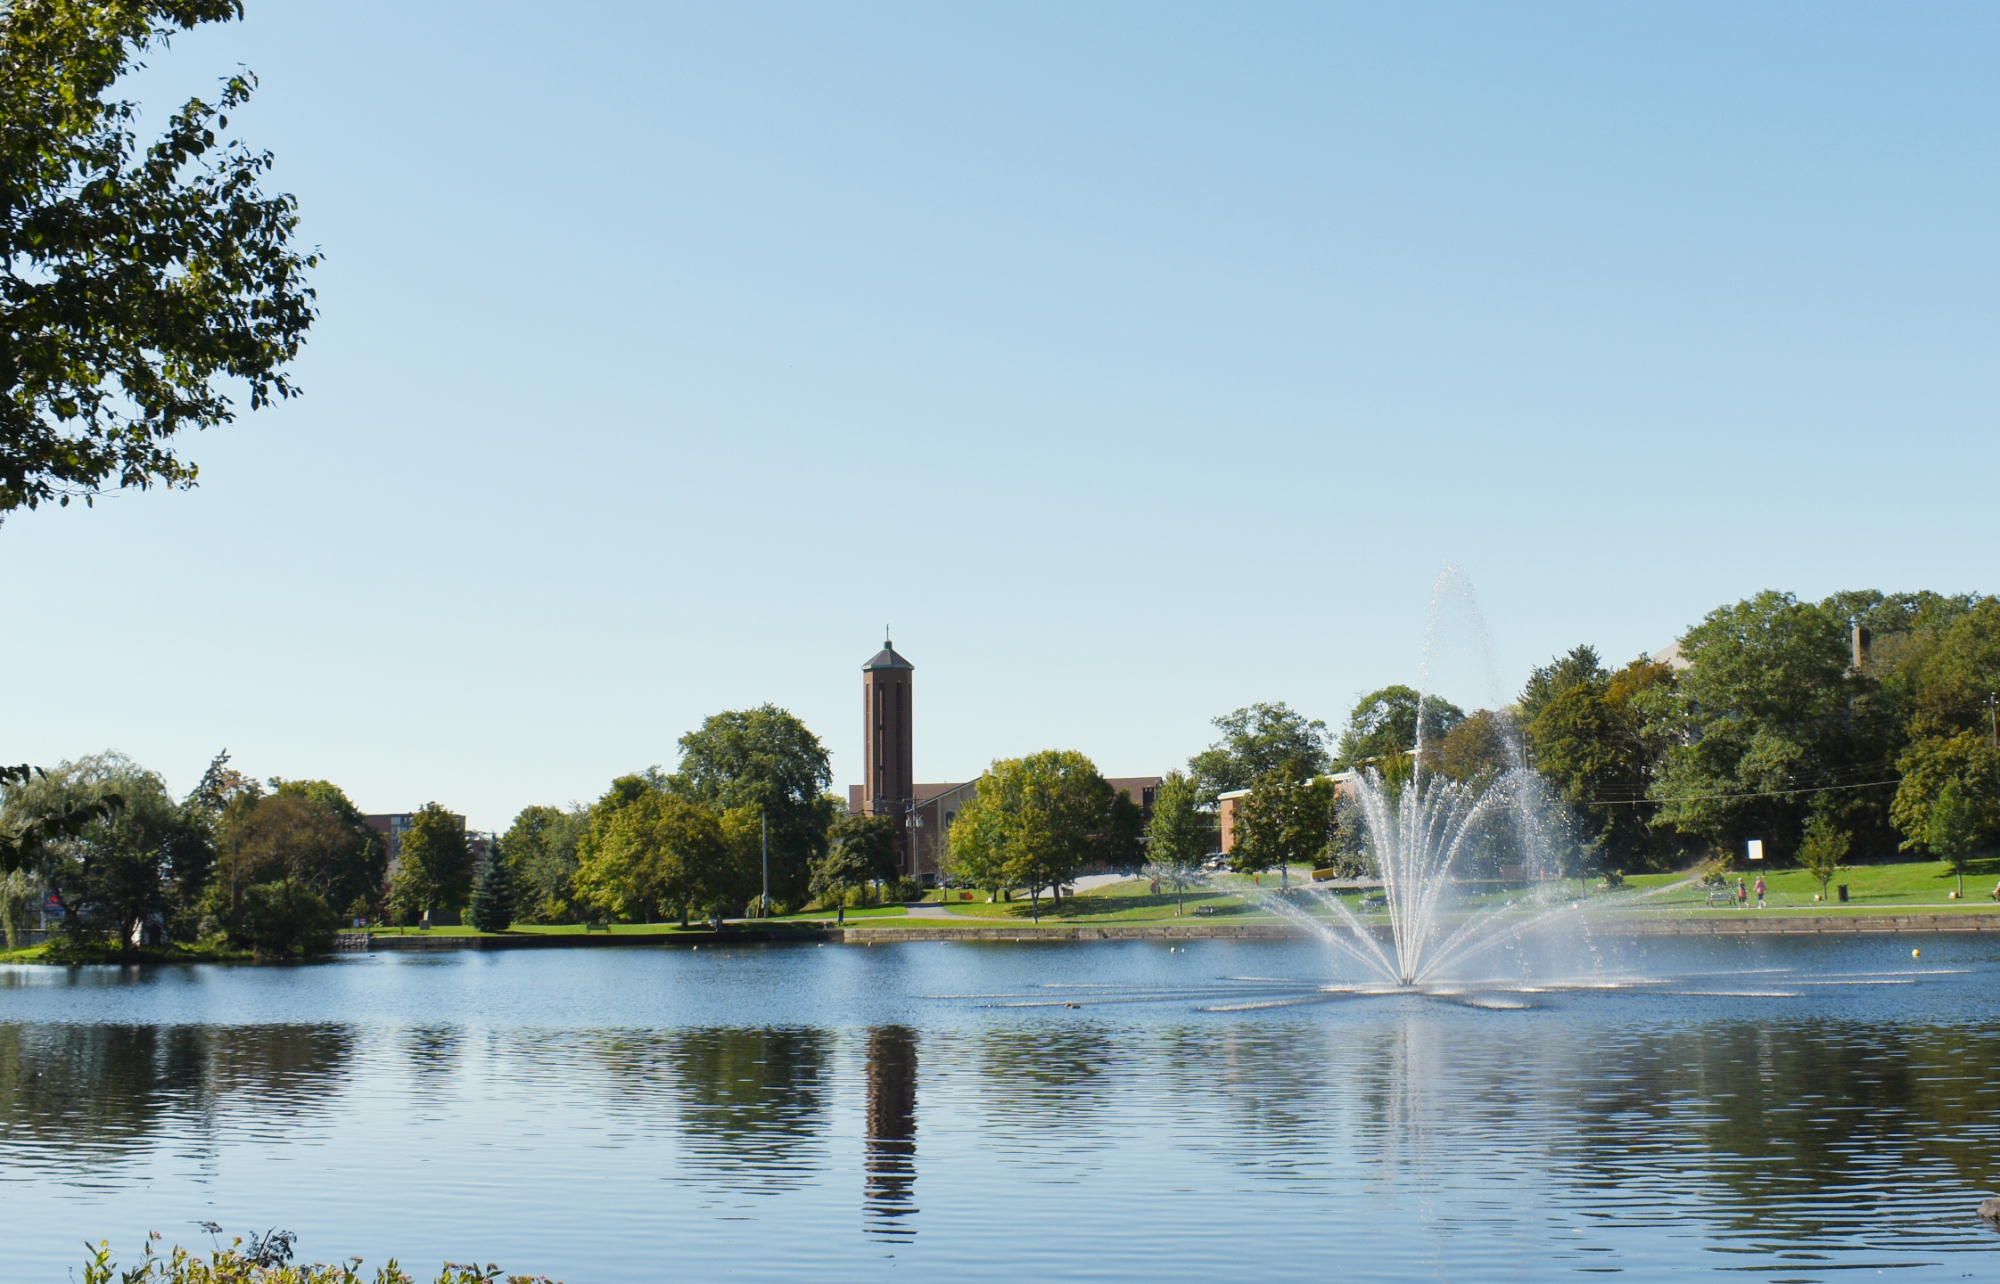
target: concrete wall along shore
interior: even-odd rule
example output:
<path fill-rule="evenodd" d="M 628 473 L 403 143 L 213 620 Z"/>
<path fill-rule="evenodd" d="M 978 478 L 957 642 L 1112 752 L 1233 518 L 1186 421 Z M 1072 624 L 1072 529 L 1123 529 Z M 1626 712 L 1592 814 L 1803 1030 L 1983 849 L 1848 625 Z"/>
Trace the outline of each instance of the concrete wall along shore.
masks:
<path fill-rule="evenodd" d="M 896 927 L 883 926 L 770 929 L 730 927 L 719 933 L 643 934 L 598 933 L 554 935 L 522 933 L 497 936 L 341 933 L 335 950 L 432 952 L 462 950 L 657 947 L 678 948 L 708 944 L 803 942 L 862 944 L 944 941 L 1088 941 L 1212 939 L 1307 939 L 1311 934 L 1292 924 L 1205 922 L 1052 925 L 967 923 Z M 1589 933 L 1598 936 L 1714 936 L 1815 934 L 2000 932 L 2000 912 L 1973 912 L 1821 915 L 1744 914 L 1601 918 L 1588 923 Z"/>

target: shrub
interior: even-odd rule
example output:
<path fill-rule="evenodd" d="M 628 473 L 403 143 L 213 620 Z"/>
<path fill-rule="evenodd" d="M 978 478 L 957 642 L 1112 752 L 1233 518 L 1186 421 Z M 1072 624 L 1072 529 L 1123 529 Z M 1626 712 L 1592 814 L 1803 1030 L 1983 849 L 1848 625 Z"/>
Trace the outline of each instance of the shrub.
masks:
<path fill-rule="evenodd" d="M 340 1265 L 291 1263 L 295 1237 L 287 1232 L 272 1232 L 261 1239 L 253 1238 L 247 1252 L 240 1238 L 204 1257 L 176 1245 L 165 1258 L 156 1252 L 157 1231 L 149 1234 L 141 1263 L 121 1271 L 112 1260 L 108 1243 L 101 1242 L 83 1269 L 84 1284 L 371 1284 L 415 1284 L 414 1278 L 393 1259 L 368 1277 L 360 1273 L 361 1259 L 355 1257 Z M 504 1275 L 499 1267 L 444 1263 L 435 1279 L 435 1284 L 560 1284 L 546 1276 Z"/>
<path fill-rule="evenodd" d="M 336 926 L 333 913 L 318 895 L 291 879 L 259 884 L 246 888 L 233 922 L 225 924 L 230 944 L 251 949 L 260 957 L 277 958 L 298 954 L 309 955 L 328 951 Z"/>

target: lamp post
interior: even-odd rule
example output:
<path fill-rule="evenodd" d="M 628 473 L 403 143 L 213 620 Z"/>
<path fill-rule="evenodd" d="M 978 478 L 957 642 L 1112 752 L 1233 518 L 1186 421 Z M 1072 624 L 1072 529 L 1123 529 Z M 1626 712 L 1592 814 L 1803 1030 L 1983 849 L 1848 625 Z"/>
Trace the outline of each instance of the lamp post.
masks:
<path fill-rule="evenodd" d="M 768 809 L 760 806 L 760 833 L 762 878 L 761 917 L 768 919 L 770 914 L 768 851 Z"/>

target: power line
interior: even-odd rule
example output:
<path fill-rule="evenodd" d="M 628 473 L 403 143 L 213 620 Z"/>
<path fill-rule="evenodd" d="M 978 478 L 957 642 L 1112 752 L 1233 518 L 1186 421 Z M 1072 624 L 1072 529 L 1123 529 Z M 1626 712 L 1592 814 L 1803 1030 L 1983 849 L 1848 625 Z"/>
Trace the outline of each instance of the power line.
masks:
<path fill-rule="evenodd" d="M 1659 804 L 1688 801 L 1784 796 L 1876 787 L 1901 784 L 1900 778 L 1883 781 L 1753 792 L 1682 796 L 1660 799 L 1647 798 L 1620 800 L 1593 799 L 1583 804 L 1593 806 Z"/>

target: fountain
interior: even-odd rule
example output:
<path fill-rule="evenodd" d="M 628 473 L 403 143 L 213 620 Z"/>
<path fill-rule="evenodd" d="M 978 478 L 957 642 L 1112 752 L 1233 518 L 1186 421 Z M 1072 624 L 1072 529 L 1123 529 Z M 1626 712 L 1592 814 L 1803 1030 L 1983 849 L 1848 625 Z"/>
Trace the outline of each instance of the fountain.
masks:
<path fill-rule="evenodd" d="M 1432 666 L 1447 605 L 1457 603 L 1467 617 L 1498 705 L 1498 685 L 1472 587 L 1458 567 L 1446 566 L 1434 588 L 1423 650 L 1423 674 L 1410 776 L 1399 787 L 1366 765 L 1347 778 L 1344 786 L 1365 827 L 1368 850 L 1379 872 L 1388 920 L 1387 942 L 1337 895 L 1316 887 L 1302 889 L 1319 914 L 1298 905 L 1287 895 L 1254 894 L 1271 909 L 1305 927 L 1367 968 L 1382 983 L 1401 988 L 1423 988 L 1452 975 L 1453 970 L 1580 910 L 1580 903 L 1556 896 L 1546 877 L 1560 866 L 1553 849 L 1567 821 L 1539 775 L 1527 766 L 1516 729 L 1502 720 L 1509 767 L 1488 780 L 1454 781 L 1427 769 L 1425 735 Z M 1516 864 L 1542 882 L 1536 891 L 1455 914 L 1447 899 L 1475 837 L 1504 811 L 1522 848 Z"/>

